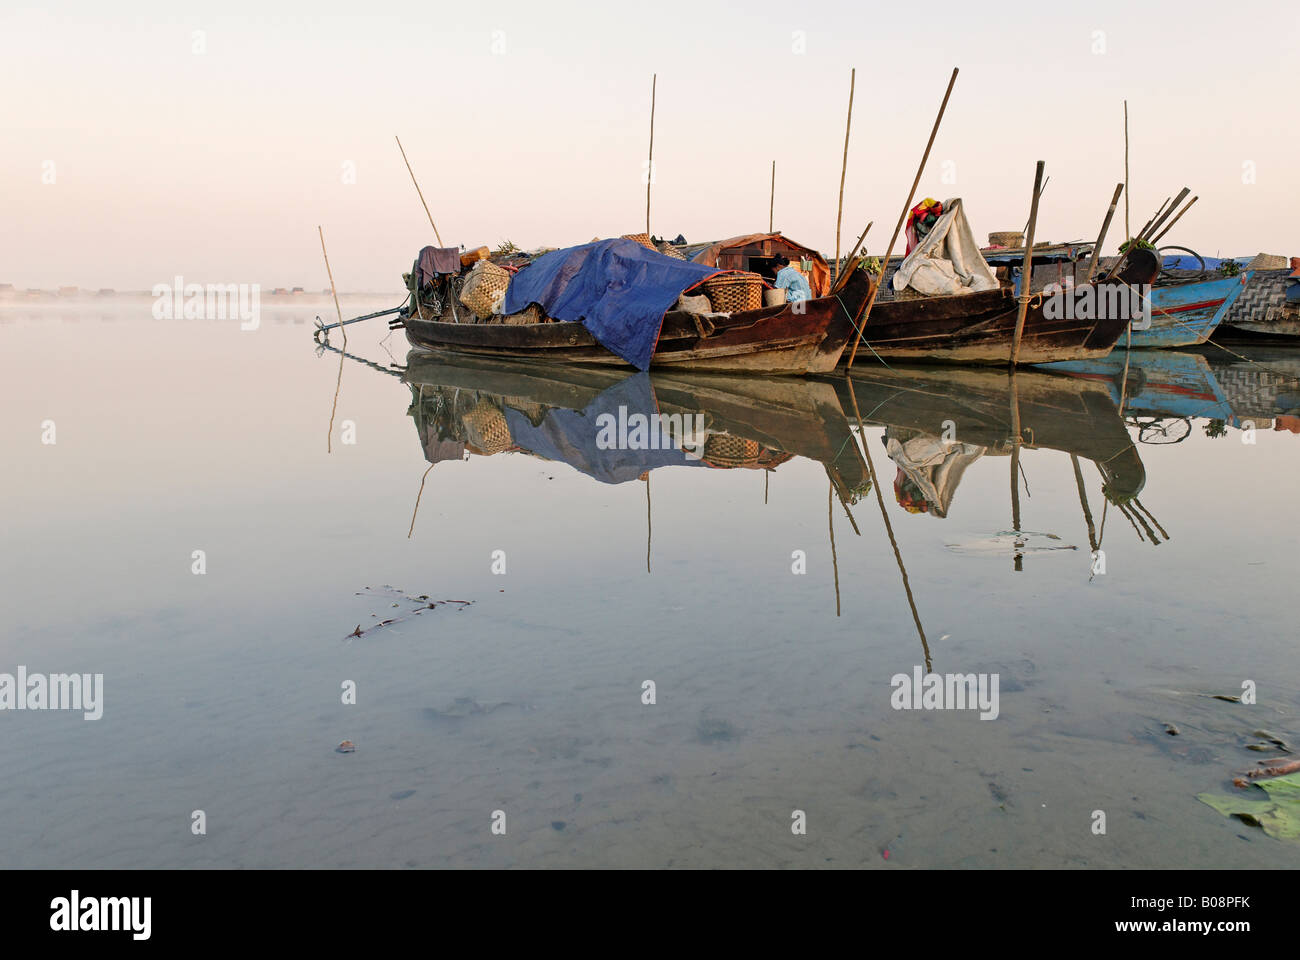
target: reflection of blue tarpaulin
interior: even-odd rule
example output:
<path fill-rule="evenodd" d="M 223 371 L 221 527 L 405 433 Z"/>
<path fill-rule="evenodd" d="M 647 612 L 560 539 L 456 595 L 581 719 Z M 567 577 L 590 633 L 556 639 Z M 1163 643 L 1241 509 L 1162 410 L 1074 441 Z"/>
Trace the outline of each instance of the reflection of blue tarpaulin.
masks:
<path fill-rule="evenodd" d="M 510 314 L 522 311 L 537 302 L 549 317 L 562 321 L 581 322 L 600 344 L 640 370 L 648 368 L 664 315 L 683 291 L 720 272 L 716 268 L 670 258 L 630 240 L 615 239 L 549 252 L 516 273 L 507 290 L 502 313 Z"/>
<path fill-rule="evenodd" d="M 585 474 L 606 483 L 620 483 L 636 479 L 646 471 L 669 465 L 701 466 L 699 457 L 689 457 L 680 449 L 637 450 L 621 449 L 601 449 L 597 444 L 599 429 L 597 421 L 601 414 L 610 414 L 618 421 L 621 407 L 625 408 L 625 417 L 640 413 L 649 417 L 659 413 L 648 373 L 635 374 L 604 391 L 582 411 L 551 409 L 539 426 L 534 426 L 525 415 L 508 406 L 503 410 L 515 446 L 550 460 L 564 462 Z"/>

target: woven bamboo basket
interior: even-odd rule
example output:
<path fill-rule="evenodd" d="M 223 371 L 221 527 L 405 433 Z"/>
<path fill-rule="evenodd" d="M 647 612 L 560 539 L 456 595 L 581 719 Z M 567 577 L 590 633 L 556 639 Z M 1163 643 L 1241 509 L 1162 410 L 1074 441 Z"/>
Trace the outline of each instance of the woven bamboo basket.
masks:
<path fill-rule="evenodd" d="M 664 242 L 659 245 L 657 249 L 660 253 L 678 260 L 686 260 L 686 257 L 670 243 Z"/>
<path fill-rule="evenodd" d="M 715 312 L 730 313 L 760 309 L 763 305 L 763 280 L 757 273 L 740 272 L 718 276 L 705 281 L 702 285 L 704 293 L 708 298 Z"/>
<path fill-rule="evenodd" d="M 991 232 L 989 235 L 989 245 L 997 247 L 1008 247 L 1013 248 L 1024 246 L 1024 234 L 1021 232 Z"/>
<path fill-rule="evenodd" d="M 481 260 L 476 263 L 466 279 L 460 297 L 460 302 L 475 313 L 481 319 L 488 319 L 504 297 L 510 278 L 510 272 L 486 260 Z"/>
<path fill-rule="evenodd" d="M 636 242 L 649 249 L 659 252 L 657 248 L 652 241 L 649 235 L 644 233 L 622 235 L 621 239 L 627 239 Z"/>
<path fill-rule="evenodd" d="M 477 448 L 484 455 L 491 455 L 508 449 L 514 445 L 504 415 L 498 407 L 486 399 L 482 399 L 461 418 L 465 427 L 467 444 Z"/>
<path fill-rule="evenodd" d="M 722 467 L 739 467 L 757 464 L 761 454 L 761 446 L 757 441 L 731 435 L 714 433 L 710 435 L 705 444 L 702 459 L 715 466 Z"/>

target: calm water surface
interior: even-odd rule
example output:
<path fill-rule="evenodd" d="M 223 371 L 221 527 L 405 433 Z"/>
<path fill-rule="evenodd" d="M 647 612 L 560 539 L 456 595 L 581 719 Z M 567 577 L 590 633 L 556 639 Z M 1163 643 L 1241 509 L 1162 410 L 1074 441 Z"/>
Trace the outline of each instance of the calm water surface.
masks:
<path fill-rule="evenodd" d="M 888 371 L 865 365 L 851 392 L 841 383 L 771 383 L 423 361 L 407 366 L 407 344 L 377 320 L 352 328 L 344 361 L 332 436 L 328 430 L 341 357 L 315 351 L 308 331 L 318 307 L 267 307 L 255 332 L 231 322 L 154 321 L 144 300 L 101 306 L 0 305 L 4 482 L 0 671 L 103 673 L 103 719 L 52 711 L 0 713 L 0 863 L 9 867 L 934 866 L 1254 867 L 1294 865 L 1298 851 L 1197 801 L 1266 756 L 1246 749 L 1259 728 L 1300 744 L 1300 655 L 1293 618 L 1300 455 L 1300 359 L 1285 351 L 1260 351 L 1259 363 L 1193 353 L 1046 373 Z M 998 676 L 998 712 L 893 709 L 891 678 L 917 669 Z M 601 449 L 596 424 L 624 412 L 700 414 L 704 430 L 690 451 Z M 1217 701 L 1250 681 L 1258 692 L 1254 705 Z M 352 297 L 352 314 L 391 305 Z"/>

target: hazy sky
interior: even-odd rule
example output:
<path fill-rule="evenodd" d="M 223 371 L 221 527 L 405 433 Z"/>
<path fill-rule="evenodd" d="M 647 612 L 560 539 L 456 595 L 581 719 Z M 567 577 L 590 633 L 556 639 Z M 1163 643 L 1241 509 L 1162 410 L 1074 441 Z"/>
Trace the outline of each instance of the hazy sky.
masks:
<path fill-rule="evenodd" d="M 142 289 L 182 274 L 187 282 L 327 286 L 315 226 L 323 224 L 336 280 L 342 289 L 394 290 L 431 231 L 392 137 L 400 135 L 446 244 L 566 245 L 643 229 L 651 74 L 658 73 L 652 230 L 702 241 L 767 227 L 770 162 L 777 161 L 775 228 L 832 254 L 850 67 L 858 71 L 844 210 L 845 247 L 872 218 L 871 251 L 881 254 L 904 200 L 952 66 L 962 70 L 918 196 L 963 196 L 976 235 L 1021 228 L 1027 218 L 1035 159 L 1048 162 L 1038 237 L 1057 240 L 1093 238 L 1123 167 L 1122 100 L 1129 99 L 1133 230 L 1184 184 L 1201 200 L 1166 239 L 1209 254 L 1300 253 L 1299 129 L 1294 106 L 1300 6 L 1293 1 L 1142 3 L 773 3 L 656 5 L 543 2 L 446 3 L 42 2 L 0 5 L 0 87 L 5 93 L 0 148 L 0 283 Z M 1122 210 L 1108 248 L 1123 238 Z"/>

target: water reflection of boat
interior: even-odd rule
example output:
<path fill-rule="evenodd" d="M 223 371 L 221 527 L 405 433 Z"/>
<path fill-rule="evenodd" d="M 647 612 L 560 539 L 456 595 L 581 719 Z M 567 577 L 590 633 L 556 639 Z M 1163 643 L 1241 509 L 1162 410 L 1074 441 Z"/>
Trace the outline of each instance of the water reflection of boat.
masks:
<path fill-rule="evenodd" d="M 841 499 L 852 501 L 864 490 L 868 474 L 831 384 L 793 379 L 773 380 L 651 372 L 630 374 L 616 368 L 512 363 L 484 358 L 444 358 L 413 350 L 405 377 L 412 390 L 411 413 L 429 463 L 462 459 L 467 452 L 486 456 L 511 451 L 563 462 L 600 481 L 616 484 L 641 478 L 652 470 L 668 466 L 722 469 L 773 469 L 797 456 L 823 463 Z"/>
<path fill-rule="evenodd" d="M 940 498 L 928 502 L 930 509 L 945 515 L 960 476 L 973 461 L 987 455 L 1010 455 L 1015 447 L 1055 449 L 1096 462 L 1105 477 L 1107 498 L 1125 500 L 1135 497 L 1146 483 L 1144 466 L 1106 385 L 1035 371 L 1007 371 L 894 367 L 853 371 L 851 397 L 847 381 L 838 386 L 841 402 L 860 410 L 864 423 L 886 426 L 885 445 L 898 452 L 909 468 L 924 467 L 913 471 L 916 489 L 933 488 Z"/>
<path fill-rule="evenodd" d="M 1171 351 L 1136 351 L 1130 354 L 1118 351 L 1105 359 L 1048 364 L 1043 368 L 1102 385 L 1108 390 L 1113 401 L 1122 407 L 1124 414 L 1139 417 L 1194 419 L 1198 418 L 1227 419 L 1234 415 L 1228 399 L 1206 358 L 1202 354 Z"/>
<path fill-rule="evenodd" d="M 1137 499 L 1147 479 L 1141 458 L 1105 385 L 1036 371 L 948 370 L 897 367 L 859 372 L 836 385 L 842 401 L 860 423 L 883 426 L 886 451 L 898 469 L 894 487 L 897 501 L 910 512 L 946 517 L 961 478 L 972 463 L 986 456 L 1010 456 L 1011 528 L 976 544 L 948 545 L 959 553 L 1009 553 L 1019 571 L 1026 553 L 1070 549 L 1055 534 L 1026 532 L 1021 526 L 1020 493 L 1023 475 L 1019 459 L 1023 448 L 1059 450 L 1070 454 L 1095 565 L 1098 561 L 1102 534 L 1097 531 L 1088 502 L 1079 458 L 1093 460 L 1101 476 L 1106 509 L 1113 503 L 1135 528 L 1145 528 L 1154 544 L 1164 532 Z"/>
<path fill-rule="evenodd" d="M 1234 346 L 1234 354 L 1222 353 L 1208 358 L 1208 364 L 1227 399 L 1233 420 L 1239 425 L 1248 419 L 1260 427 L 1260 421 L 1273 421 L 1274 429 L 1300 432 L 1300 352 L 1282 347 Z"/>

